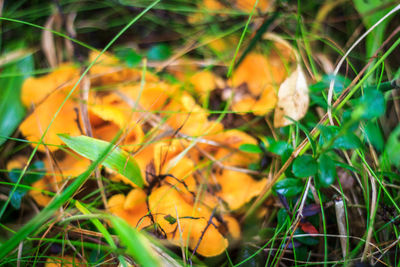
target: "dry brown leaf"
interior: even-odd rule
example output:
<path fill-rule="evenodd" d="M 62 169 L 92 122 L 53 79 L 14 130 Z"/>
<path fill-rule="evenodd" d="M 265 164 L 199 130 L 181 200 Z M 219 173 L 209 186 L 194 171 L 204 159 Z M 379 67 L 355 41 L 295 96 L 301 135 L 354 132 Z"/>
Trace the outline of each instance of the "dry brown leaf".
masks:
<path fill-rule="evenodd" d="M 300 120 L 306 113 L 308 108 L 309 102 L 309 96 L 307 82 L 302 68 L 298 65 L 296 70 L 282 83 L 279 89 L 278 96 L 278 101 L 277 105 L 275 109 L 274 120 L 274 128 L 283 127 L 293 123 L 292 121 L 287 118 L 288 117 L 294 120 Z"/>

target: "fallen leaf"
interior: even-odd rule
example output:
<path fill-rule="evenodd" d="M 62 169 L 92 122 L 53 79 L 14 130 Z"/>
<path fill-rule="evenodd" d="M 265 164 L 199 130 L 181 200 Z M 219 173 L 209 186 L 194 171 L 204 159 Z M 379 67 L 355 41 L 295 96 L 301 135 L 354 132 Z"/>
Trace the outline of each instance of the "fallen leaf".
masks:
<path fill-rule="evenodd" d="M 277 105 L 275 109 L 274 120 L 274 128 L 283 127 L 291 124 L 294 122 L 285 117 L 288 117 L 296 121 L 301 119 L 306 113 L 308 108 L 309 102 L 309 96 L 307 82 L 303 71 L 299 65 L 297 68 L 281 85 L 278 92 L 278 100 Z"/>
<path fill-rule="evenodd" d="M 310 234 L 319 234 L 318 230 L 309 222 L 302 222 L 300 225 L 302 230 L 307 233 Z"/>

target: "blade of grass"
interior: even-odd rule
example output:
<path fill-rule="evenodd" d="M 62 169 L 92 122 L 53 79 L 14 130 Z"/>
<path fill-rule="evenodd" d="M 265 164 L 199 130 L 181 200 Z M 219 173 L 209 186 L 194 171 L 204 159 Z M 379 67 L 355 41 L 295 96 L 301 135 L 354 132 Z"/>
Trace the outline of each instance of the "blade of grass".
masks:
<path fill-rule="evenodd" d="M 92 222 L 99 231 L 99 232 L 103 234 L 104 238 L 113 250 L 117 250 L 117 247 L 111 235 L 100 221 L 99 219 L 95 218 L 88 219 Z M 82 213 L 86 215 L 91 215 L 92 213 L 81 203 L 82 202 L 76 201 L 75 205 Z M 118 254 L 118 258 L 120 262 L 123 266 L 127 266 L 127 264 L 123 256 Z"/>
<path fill-rule="evenodd" d="M 100 220 L 96 218 L 92 218 L 90 219 L 89 219 L 96 227 L 99 231 L 102 235 L 103 233 L 104 238 L 107 242 L 112 248 L 116 249 L 117 247 L 115 243 L 110 234 L 104 226 L 100 221 Z M 77 201 L 76 200 L 75 205 L 82 213 L 86 215 L 90 215 L 92 214 L 81 202 Z"/>
<path fill-rule="evenodd" d="M 115 145 L 112 151 L 103 162 L 103 165 L 107 167 L 116 171 L 127 178 L 138 186 L 143 187 L 144 182 L 141 174 L 140 169 L 137 163 L 127 152 L 116 146 Z M 105 141 L 90 137 L 86 136 L 80 136 L 72 137 L 66 134 L 59 134 L 58 136 L 63 140 L 66 145 L 79 154 L 91 160 L 95 160 L 101 153 L 104 149 L 110 145 L 110 143 Z"/>
<path fill-rule="evenodd" d="M 156 266 L 161 266 L 161 262 L 158 258 L 154 257 L 154 253 L 151 248 L 149 241 L 141 234 L 134 228 L 133 228 L 126 222 L 122 219 L 118 217 L 110 217 L 110 220 L 121 241 L 127 248 L 127 252 L 137 261 L 140 266 L 147 266 L 151 267 Z"/>

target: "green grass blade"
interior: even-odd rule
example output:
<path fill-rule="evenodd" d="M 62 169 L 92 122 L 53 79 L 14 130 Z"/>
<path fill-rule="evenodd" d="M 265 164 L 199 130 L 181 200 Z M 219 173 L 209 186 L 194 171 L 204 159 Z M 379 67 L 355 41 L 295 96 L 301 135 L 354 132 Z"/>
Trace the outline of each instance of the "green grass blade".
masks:
<path fill-rule="evenodd" d="M 4 78 L 0 78 L 0 133 L 5 137 L 1 137 L 0 138 L 0 147 L 7 139 L 15 130 L 25 115 L 25 109 L 22 104 L 20 98 L 20 91 L 24 80 L 28 75 L 24 74 L 32 72 L 33 68 L 33 60 L 32 55 L 28 55 L 28 56 L 6 67 L 2 70 L 1 74 L 17 73 L 21 73 L 24 75 Z"/>
<path fill-rule="evenodd" d="M 110 217 L 113 226 L 121 241 L 127 248 L 127 253 L 132 256 L 139 265 L 144 267 L 149 266 L 149 267 L 158 266 L 162 265 L 160 260 L 154 257 L 154 253 L 151 248 L 150 243 L 146 238 L 135 229 L 130 226 L 130 225 L 120 218 L 116 217 Z"/>
<path fill-rule="evenodd" d="M 118 147 L 114 146 L 111 152 L 101 164 L 105 166 L 116 171 L 130 180 L 138 186 L 142 187 L 144 183 L 139 167 L 135 160 L 125 151 Z M 66 134 L 59 134 L 59 136 L 67 146 L 79 154 L 91 160 L 97 159 L 102 153 L 111 143 L 105 141 L 85 136 L 72 137 Z"/>
<path fill-rule="evenodd" d="M 96 227 L 99 231 L 99 232 L 103 234 L 104 238 L 110 246 L 114 249 L 118 248 L 117 247 L 115 243 L 110 234 L 104 226 L 100 221 L 100 220 L 96 218 L 89 219 Z M 81 202 L 77 201 L 76 201 L 75 205 L 83 214 L 88 215 L 92 214 Z"/>

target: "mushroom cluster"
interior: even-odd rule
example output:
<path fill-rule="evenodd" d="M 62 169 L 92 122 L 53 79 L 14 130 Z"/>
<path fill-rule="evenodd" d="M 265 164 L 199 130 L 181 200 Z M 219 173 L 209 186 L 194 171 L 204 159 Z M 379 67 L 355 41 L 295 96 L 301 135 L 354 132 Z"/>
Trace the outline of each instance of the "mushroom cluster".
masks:
<path fill-rule="evenodd" d="M 209 71 L 201 70 L 191 74 L 183 84 L 172 84 L 161 80 L 153 73 L 125 66 L 111 54 L 102 54 L 76 89 L 72 90 L 80 77 L 80 69 L 72 64 L 64 64 L 49 74 L 36 78 L 27 78 L 22 89 L 22 102 L 31 112 L 20 126 L 21 134 L 35 146 L 43 137 L 43 144 L 38 147 L 43 156 L 47 174 L 31 186 L 37 189 L 29 192 L 30 196 L 41 206 L 46 206 L 52 198 L 44 191 L 57 192 L 72 178 L 83 172 L 89 166 L 90 161 L 76 154 L 64 146 L 57 134 L 66 133 L 72 136 L 86 135 L 110 142 L 120 130 L 123 135 L 117 143 L 119 147 L 127 151 L 137 163 L 145 180 L 145 186 L 141 189 L 121 174 L 109 170 L 105 172 L 106 183 L 122 182 L 132 187 L 130 192 L 114 194 L 106 191 L 107 201 L 104 206 L 110 212 L 126 220 L 131 226 L 152 231 L 162 238 L 167 238 L 173 245 L 191 248 L 192 252 L 208 257 L 219 255 L 226 250 L 230 242 L 241 238 L 240 227 L 237 217 L 245 205 L 261 192 L 268 182 L 266 178 L 256 179 L 242 171 L 250 164 L 259 161 L 259 155 L 242 151 L 238 148 L 244 144 L 257 145 L 257 140 L 249 134 L 237 129 L 227 129 L 221 122 L 221 117 L 215 118 L 200 102 L 219 86 L 221 78 Z M 276 104 L 276 87 L 287 75 L 282 71 L 283 65 L 278 56 L 269 61 L 264 55 L 253 53 L 247 56 L 229 81 L 223 81 L 228 91 L 239 93 L 232 98 L 232 110 L 239 112 L 252 112 L 257 115 L 266 115 Z M 89 60 L 94 60 L 99 54 L 91 53 Z M 247 89 L 240 93 L 239 87 Z"/>

